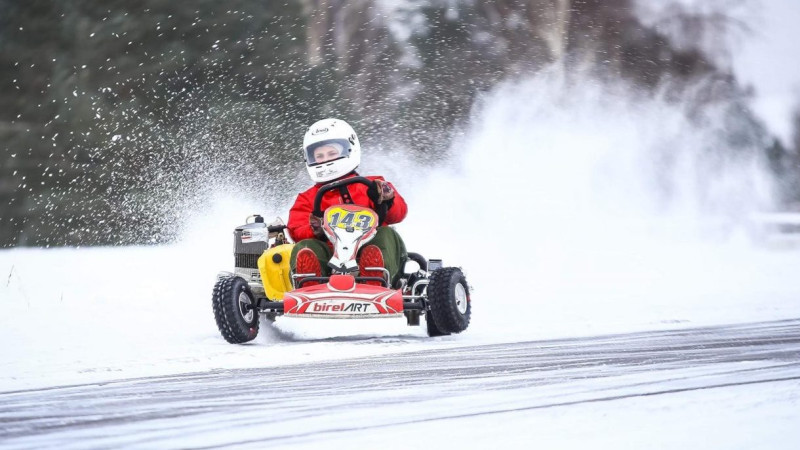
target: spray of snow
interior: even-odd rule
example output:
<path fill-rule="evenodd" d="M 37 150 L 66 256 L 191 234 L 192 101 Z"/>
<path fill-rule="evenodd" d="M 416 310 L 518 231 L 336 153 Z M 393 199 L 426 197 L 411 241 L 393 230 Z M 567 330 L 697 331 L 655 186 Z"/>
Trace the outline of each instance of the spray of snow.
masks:
<path fill-rule="evenodd" d="M 681 106 L 660 100 L 633 98 L 612 87 L 594 84 L 570 85 L 556 72 L 547 72 L 527 81 L 508 83 L 484 98 L 465 137 L 455 144 L 453 165 L 447 170 L 432 170 L 419 177 L 409 173 L 400 183 L 410 198 L 411 214 L 401 229 L 410 247 L 430 256 L 443 255 L 446 263 L 462 266 L 474 286 L 475 331 L 511 333 L 511 329 L 552 331 L 554 323 L 584 331 L 613 331 L 613 327 L 687 321 L 737 321 L 741 312 L 760 305 L 764 289 L 776 294 L 775 301 L 790 300 L 791 284 L 774 276 L 785 273 L 779 257 L 750 246 L 743 227 L 750 212 L 769 204 L 769 184 L 756 160 L 743 153 L 733 157 L 720 139 L 725 122 L 711 110 L 701 126 L 688 119 Z M 796 300 L 788 303 L 795 311 L 799 305 Z"/>

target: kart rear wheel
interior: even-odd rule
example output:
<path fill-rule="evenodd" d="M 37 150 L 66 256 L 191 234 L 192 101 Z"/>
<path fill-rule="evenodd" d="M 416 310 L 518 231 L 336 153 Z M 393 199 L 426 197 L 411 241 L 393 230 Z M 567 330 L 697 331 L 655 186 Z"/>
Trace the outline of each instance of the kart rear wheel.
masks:
<path fill-rule="evenodd" d="M 463 332 L 469 325 L 471 313 L 471 304 L 469 294 L 469 287 L 463 274 L 460 269 L 452 267 L 437 269 L 430 275 L 430 282 L 427 287 L 427 298 L 430 309 L 426 318 L 429 337 Z"/>
<path fill-rule="evenodd" d="M 257 336 L 259 327 L 259 314 L 255 306 L 255 299 L 247 283 L 243 278 L 236 276 L 231 276 L 219 280 L 214 287 L 212 300 L 213 310 L 218 328 L 224 339 L 230 343 L 244 343 L 252 340 Z"/>

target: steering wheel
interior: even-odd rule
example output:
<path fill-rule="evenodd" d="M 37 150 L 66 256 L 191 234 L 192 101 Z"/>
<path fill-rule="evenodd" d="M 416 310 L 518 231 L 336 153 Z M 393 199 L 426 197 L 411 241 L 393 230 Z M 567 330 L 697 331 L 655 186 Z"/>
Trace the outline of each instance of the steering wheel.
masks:
<path fill-rule="evenodd" d="M 322 217 L 323 213 L 321 209 L 321 204 L 324 194 L 335 189 L 339 189 L 352 184 L 362 184 L 368 187 L 368 195 L 372 201 L 376 206 L 376 212 L 378 215 L 379 225 L 383 224 L 388 210 L 388 205 L 385 203 L 377 204 L 377 185 L 374 181 L 364 177 L 356 176 L 347 178 L 324 185 L 317 191 L 314 201 L 313 210 L 312 214 L 318 217 Z"/>

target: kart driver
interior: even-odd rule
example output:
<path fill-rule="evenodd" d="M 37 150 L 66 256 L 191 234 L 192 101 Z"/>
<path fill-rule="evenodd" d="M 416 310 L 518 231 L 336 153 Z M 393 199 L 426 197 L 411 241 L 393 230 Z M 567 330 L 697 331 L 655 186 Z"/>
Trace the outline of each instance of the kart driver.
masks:
<path fill-rule="evenodd" d="M 355 170 L 360 165 L 361 150 L 358 138 L 352 127 L 342 120 L 324 119 L 313 124 L 305 134 L 303 142 L 303 153 L 309 175 L 316 184 L 298 195 L 290 211 L 287 228 L 290 236 L 296 243 L 292 251 L 290 262 L 291 272 L 297 274 L 313 274 L 317 276 L 329 276 L 328 262 L 332 256 L 332 248 L 322 228 L 322 217 L 314 216 L 312 212 L 315 196 L 321 186 L 341 179 L 358 176 Z M 378 176 L 365 177 L 374 181 L 377 189 L 368 189 L 364 184 L 352 184 L 324 193 L 320 207 L 322 211 L 333 205 L 346 203 L 367 207 L 377 211 L 386 206 L 385 217 L 380 225 L 374 238 L 360 250 L 357 256 L 360 276 L 383 277 L 383 273 L 376 271 L 366 271 L 364 267 L 385 267 L 389 272 L 393 284 L 400 275 L 407 257 L 405 246 L 398 233 L 387 225 L 401 222 L 407 214 L 407 205 L 391 183 Z M 317 284 L 310 281 L 303 286 Z"/>

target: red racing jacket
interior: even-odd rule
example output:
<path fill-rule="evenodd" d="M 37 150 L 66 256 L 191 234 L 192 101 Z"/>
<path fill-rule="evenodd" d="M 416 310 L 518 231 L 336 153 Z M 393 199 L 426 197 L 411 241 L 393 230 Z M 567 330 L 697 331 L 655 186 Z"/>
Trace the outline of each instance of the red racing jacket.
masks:
<path fill-rule="evenodd" d="M 315 238 L 308 219 L 312 213 L 314 200 L 319 188 L 327 183 L 319 183 L 298 195 L 290 211 L 287 227 L 290 236 L 296 243 L 301 240 Z M 390 182 L 389 184 L 396 192 L 387 211 L 385 219 L 381 225 L 387 225 L 401 222 L 407 214 L 407 204 Z M 353 204 L 377 209 L 367 194 L 367 186 L 360 184 L 352 184 L 345 187 L 351 196 Z M 345 203 L 339 191 L 335 189 L 325 193 L 322 199 L 321 206 L 322 211 L 333 205 Z M 371 180 L 385 180 L 380 176 L 366 176 Z M 354 173 L 343 178 L 347 178 L 358 175 Z"/>

